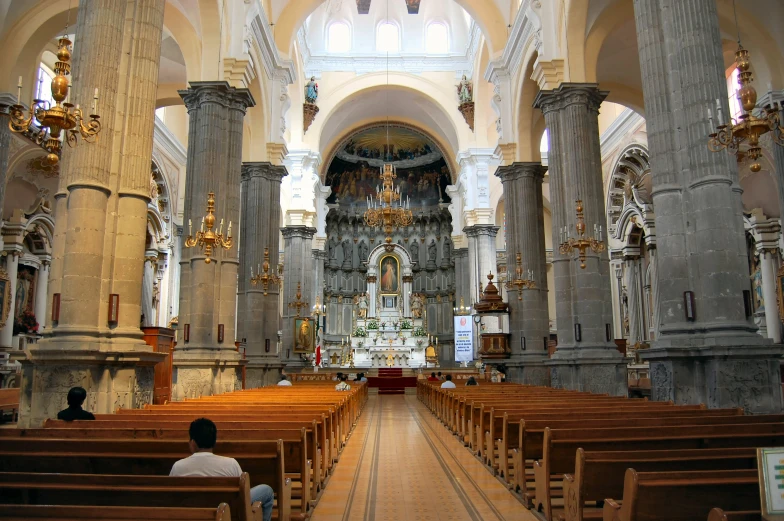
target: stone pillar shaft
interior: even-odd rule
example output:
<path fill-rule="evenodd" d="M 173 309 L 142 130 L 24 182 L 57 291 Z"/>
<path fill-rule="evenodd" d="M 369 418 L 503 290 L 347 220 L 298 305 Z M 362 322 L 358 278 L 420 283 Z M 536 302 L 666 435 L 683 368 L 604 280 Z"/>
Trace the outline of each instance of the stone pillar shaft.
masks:
<path fill-rule="evenodd" d="M 763 296 L 765 303 L 765 314 L 768 336 L 773 342 L 777 344 L 781 343 L 782 338 L 781 333 L 781 323 L 778 312 L 776 288 L 777 283 L 776 278 L 776 264 L 777 256 L 774 252 L 768 251 L 763 251 L 760 256 Z"/>
<path fill-rule="evenodd" d="M 526 359 L 530 366 L 547 358 L 547 339 L 549 335 L 549 315 L 547 297 L 546 256 L 542 186 L 546 168 L 539 163 L 515 163 L 509 166 L 500 167 L 495 174 L 502 180 L 506 204 L 507 280 L 511 282 L 516 276 L 516 254 L 520 253 L 524 279 L 527 278 L 528 270 L 532 270 L 536 288 L 520 290 L 514 287 L 507 289 L 510 312 L 510 343 L 514 359 Z M 548 376 L 543 367 L 535 370 L 522 369 L 521 382 L 546 386 Z"/>
<path fill-rule="evenodd" d="M 39 331 L 42 332 L 46 326 L 48 321 L 47 310 L 47 294 L 49 274 L 49 263 L 45 261 L 39 269 L 36 280 L 35 305 L 35 311 L 36 319 L 39 324 Z"/>
<path fill-rule="evenodd" d="M 499 227 L 492 225 L 483 225 L 477 224 L 463 229 L 468 238 L 468 257 L 471 270 L 471 283 L 473 287 L 470 293 L 473 299 L 477 299 L 472 302 L 466 302 L 466 306 L 472 305 L 479 300 L 478 293 L 480 284 L 483 290 L 488 281 L 487 275 L 492 272 L 497 278 L 496 237 Z"/>
<path fill-rule="evenodd" d="M 0 345 L 7 348 L 12 347 L 13 329 L 15 314 L 15 300 L 18 274 L 19 256 L 18 252 L 9 252 L 6 263 L 6 270 L 8 274 L 8 283 L 11 289 L 11 293 L 9 306 L 9 313 L 6 321 L 0 332 Z"/>
<path fill-rule="evenodd" d="M 10 99 L 6 99 L 6 95 L 3 95 L 0 101 L 0 180 L 4 181 L 0 187 L 0 220 L 3 215 L 5 188 L 10 149 L 12 134 L 8 126 L 8 117 L 7 113 L 9 105 L 13 103 Z"/>
<path fill-rule="evenodd" d="M 285 365 L 293 367 L 301 367 L 305 365 L 299 354 L 294 352 L 294 333 L 295 321 L 298 316 L 296 308 L 291 308 L 289 304 L 296 301 L 297 285 L 301 284 L 302 302 L 307 302 L 308 306 L 299 310 L 299 317 L 310 317 L 313 304 L 312 297 L 313 293 L 314 267 L 312 253 L 312 239 L 317 229 L 304 226 L 288 226 L 282 229 L 284 241 L 284 276 L 285 282 L 283 290 L 283 341 L 281 359 Z"/>
<path fill-rule="evenodd" d="M 260 372 L 261 368 L 252 368 L 253 364 L 263 363 L 268 364 L 279 360 L 275 347 L 280 323 L 278 306 L 280 291 L 278 285 L 269 284 L 265 292 L 261 284 L 251 285 L 251 275 L 259 275 L 263 266 L 265 247 L 269 252 L 269 276 L 278 275 L 280 223 L 280 192 L 281 180 L 286 174 L 285 168 L 264 162 L 242 163 L 242 202 L 240 232 L 240 259 L 238 297 L 238 338 L 244 340 L 249 364 L 247 371 L 249 380 L 259 384 L 263 383 L 256 373 Z"/>

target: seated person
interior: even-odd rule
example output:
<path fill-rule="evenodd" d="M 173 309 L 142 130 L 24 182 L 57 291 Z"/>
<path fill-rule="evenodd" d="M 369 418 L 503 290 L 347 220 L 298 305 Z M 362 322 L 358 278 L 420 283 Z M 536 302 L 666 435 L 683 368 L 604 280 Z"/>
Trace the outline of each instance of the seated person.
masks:
<path fill-rule="evenodd" d="M 456 386 L 452 381 L 452 376 L 448 374 L 447 374 L 445 378 L 445 381 L 441 384 L 441 388 L 445 388 L 452 389 L 456 388 Z"/>
<path fill-rule="evenodd" d="M 367 382 L 368 380 L 365 375 L 364 373 L 360 373 L 360 382 Z"/>
<path fill-rule="evenodd" d="M 333 376 L 332 380 L 335 381 L 341 381 L 341 378 L 343 374 L 342 372 L 337 372 L 335 376 Z"/>
<path fill-rule="evenodd" d="M 292 386 L 293 384 L 288 380 L 286 375 L 280 375 L 280 380 L 277 385 L 280 386 Z"/>
<path fill-rule="evenodd" d="M 472 375 L 466 382 L 465 386 L 477 386 L 478 384 L 478 383 L 474 377 Z"/>
<path fill-rule="evenodd" d="M 347 376 L 345 375 L 341 375 L 341 381 L 335 386 L 335 390 L 338 391 L 347 391 L 351 389 L 351 387 L 347 382 Z"/>
<path fill-rule="evenodd" d="M 170 476 L 183 477 L 240 477 L 243 471 L 235 459 L 212 454 L 217 440 L 217 427 L 210 419 L 200 418 L 193 421 L 189 428 L 189 449 L 193 455 L 175 462 L 170 472 Z M 274 494 L 272 488 L 267 485 L 261 484 L 250 489 L 251 503 L 260 501 L 262 505 L 262 516 L 264 521 L 271 521 L 273 508 Z"/>
<path fill-rule="evenodd" d="M 57 419 L 66 421 L 83 420 L 96 420 L 93 414 L 82 409 L 82 405 L 86 399 L 86 390 L 81 387 L 73 387 L 68 391 L 67 398 L 68 408 L 61 411 L 57 414 Z"/>
<path fill-rule="evenodd" d="M 429 376 L 427 379 L 427 381 L 436 382 L 440 381 L 435 372 L 431 372 L 430 378 Z"/>
<path fill-rule="evenodd" d="M 439 381 L 443 381 L 444 379 L 444 377 L 443 377 L 441 372 L 440 371 L 437 373 L 437 377 Z"/>

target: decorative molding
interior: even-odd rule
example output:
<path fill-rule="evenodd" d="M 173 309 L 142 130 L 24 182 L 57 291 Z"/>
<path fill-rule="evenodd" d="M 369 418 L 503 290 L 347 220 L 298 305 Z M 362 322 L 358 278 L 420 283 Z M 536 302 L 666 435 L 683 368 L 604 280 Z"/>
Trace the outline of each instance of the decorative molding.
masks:
<path fill-rule="evenodd" d="M 177 138 L 166 126 L 161 120 L 156 117 L 154 125 L 154 142 L 167 153 L 173 159 L 180 165 L 187 165 L 187 153 L 185 148 Z"/>
<path fill-rule="evenodd" d="M 281 57 L 276 45 L 272 31 L 264 10 L 260 8 L 260 2 L 256 2 L 247 14 L 251 18 L 250 25 L 251 33 L 253 37 L 252 42 L 255 49 L 262 60 L 265 72 L 269 79 L 282 78 L 287 85 L 293 84 L 295 79 L 296 69 L 294 62 L 290 60 L 285 60 Z"/>
<path fill-rule="evenodd" d="M 506 75 L 510 77 L 515 77 L 521 65 L 525 50 L 531 42 L 536 43 L 538 37 L 541 45 L 541 33 L 537 33 L 537 25 L 529 15 L 531 0 L 524 0 L 520 5 L 516 19 L 508 38 L 507 43 L 500 58 L 490 62 L 484 74 L 485 81 L 494 82 L 497 75 Z"/>
<path fill-rule="evenodd" d="M 605 157 L 625 139 L 645 124 L 644 118 L 631 109 L 626 108 L 611 124 L 600 136 L 601 157 Z"/>

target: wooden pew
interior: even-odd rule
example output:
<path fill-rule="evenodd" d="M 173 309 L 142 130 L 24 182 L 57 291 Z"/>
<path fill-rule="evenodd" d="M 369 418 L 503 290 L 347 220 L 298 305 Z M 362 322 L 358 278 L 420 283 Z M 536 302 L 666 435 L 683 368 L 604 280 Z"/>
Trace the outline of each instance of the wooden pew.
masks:
<path fill-rule="evenodd" d="M 580 429 L 545 429 L 542 458 L 534 463 L 535 495 L 532 499 L 534 509 L 542 512 L 548 521 L 552 519 L 551 492 L 551 479 L 552 475 L 574 474 L 575 453 L 579 447 L 587 451 L 673 450 L 684 449 L 777 446 L 784 445 L 784 423 L 759 423 L 744 425 L 715 425 Z M 700 517 L 707 517 L 708 509 Z"/>
<path fill-rule="evenodd" d="M 223 503 L 229 506 L 233 521 L 262 521 L 261 502 L 251 503 L 249 477 L 246 471 L 238 478 L 149 476 L 27 473 L 12 473 L 0 472 L 0 503 L 5 504 L 61 505 L 100 506 L 205 508 L 211 505 Z"/>
<path fill-rule="evenodd" d="M 18 414 L 20 398 L 20 388 L 7 388 L 3 389 L 0 389 L 0 420 L 4 412 L 9 410 L 12 411 L 12 421 L 16 421 L 17 414 Z"/>
<path fill-rule="evenodd" d="M 708 516 L 708 521 L 763 521 L 762 516 L 760 511 L 745 511 L 735 512 L 725 511 L 719 508 L 713 508 Z"/>
<path fill-rule="evenodd" d="M 634 468 L 639 472 L 644 472 L 757 469 L 756 448 L 717 448 L 673 450 L 633 451 L 599 451 L 587 452 L 581 448 L 577 449 L 574 474 L 565 474 L 563 485 L 564 511 L 555 518 L 570 521 L 583 521 L 589 519 L 602 519 L 601 507 L 585 508 L 585 502 L 600 502 L 609 497 L 622 497 L 626 468 Z"/>
<path fill-rule="evenodd" d="M 247 442 L 271 440 L 282 440 L 285 459 L 285 475 L 292 480 L 292 499 L 299 498 L 301 511 L 305 513 L 309 511 L 311 498 L 315 499 L 311 477 L 312 462 L 308 457 L 308 432 L 304 427 L 299 429 L 279 429 L 262 431 L 234 430 L 220 430 L 219 440 L 230 441 L 243 441 Z M 174 430 L 154 429 L 91 429 L 86 421 L 81 429 L 0 429 L 0 440 L 15 438 L 21 438 L 32 443 L 38 440 L 60 439 L 71 440 L 88 440 L 92 439 L 109 440 L 180 440 L 185 448 L 189 437 L 187 428 Z M 216 447 L 216 454 L 227 455 L 219 453 Z M 310 436 L 312 441 L 312 430 Z"/>
<path fill-rule="evenodd" d="M 190 455 L 186 445 L 179 441 L 157 440 L 116 440 L 90 439 L 86 440 L 5 438 L 0 446 L 0 472 L 67 473 L 114 475 L 120 474 L 168 476 L 174 462 Z M 283 441 L 219 441 L 216 446 L 216 453 L 236 459 L 244 471 L 249 474 L 252 487 L 262 483 L 271 486 L 276 495 L 281 521 L 288 521 L 291 517 L 291 479 L 286 477 Z"/>
<path fill-rule="evenodd" d="M 113 507 L 52 505 L 42 506 L 20 505 L 0 505 L 0 519 L 8 521 L 134 521 L 142 520 L 157 521 L 230 521 L 230 507 L 225 504 L 221 504 L 216 508 L 175 508 L 153 507 Z"/>
<path fill-rule="evenodd" d="M 603 521 L 690 521 L 706 518 L 716 505 L 725 510 L 738 511 L 752 511 L 760 507 L 760 495 L 757 470 L 741 470 L 637 473 L 635 469 L 630 468 L 626 471 L 624 481 L 623 501 L 620 505 L 612 499 L 607 499 L 604 504 Z"/>

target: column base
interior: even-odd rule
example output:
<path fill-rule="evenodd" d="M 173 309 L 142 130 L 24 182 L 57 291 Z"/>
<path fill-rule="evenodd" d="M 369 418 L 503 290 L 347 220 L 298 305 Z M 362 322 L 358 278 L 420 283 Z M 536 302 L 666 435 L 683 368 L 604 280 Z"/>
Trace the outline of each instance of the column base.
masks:
<path fill-rule="evenodd" d="M 99 414 L 115 413 L 118 408 L 140 408 L 152 402 L 154 386 L 154 366 L 165 359 L 165 353 L 155 353 L 150 350 L 125 352 L 88 350 L 61 350 L 35 346 L 12 356 L 22 364 L 19 428 L 40 427 L 47 418 L 55 418 L 58 412 L 67 407 L 66 397 L 70 388 L 81 385 L 87 392 L 87 399 L 84 405 L 85 410 Z"/>
<path fill-rule="evenodd" d="M 173 362 L 172 387 L 172 401 L 231 392 L 242 388 L 241 369 L 248 362 L 241 359 L 241 354 L 231 349 L 210 350 L 206 349 L 190 350 L 186 352 L 175 351 Z"/>
<path fill-rule="evenodd" d="M 284 365 L 278 360 L 269 360 L 269 361 L 249 359 L 246 368 L 245 388 L 248 389 L 274 385 L 278 383 Z"/>
<path fill-rule="evenodd" d="M 747 413 L 777 413 L 782 411 L 782 389 L 780 377 L 780 365 L 784 348 L 780 345 L 761 346 L 717 346 L 697 348 L 651 348 L 640 352 L 641 359 L 650 362 L 651 388 L 651 399 L 659 401 L 673 401 L 677 404 L 705 404 L 710 408 L 742 407 Z"/>
<path fill-rule="evenodd" d="M 527 357 L 514 357 L 505 362 L 508 369 L 507 377 L 507 381 L 529 385 L 546 386 L 550 385 L 549 369 L 544 365 L 547 358 L 538 355 Z"/>
<path fill-rule="evenodd" d="M 559 348 L 553 356 L 543 363 L 550 369 L 550 387 L 618 396 L 628 396 L 627 371 L 627 362 L 619 352 L 609 349 L 592 349 L 588 348 L 572 349 L 563 349 Z"/>

